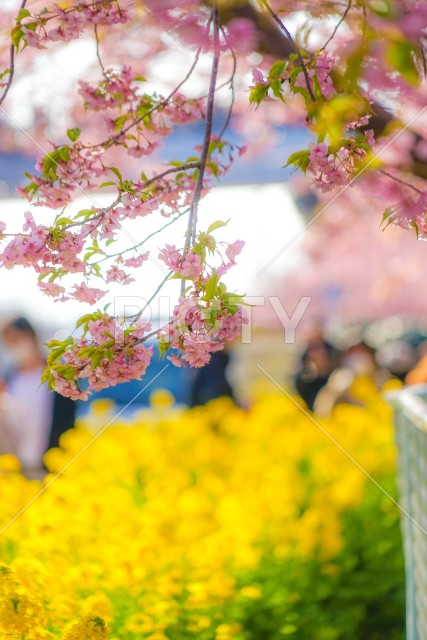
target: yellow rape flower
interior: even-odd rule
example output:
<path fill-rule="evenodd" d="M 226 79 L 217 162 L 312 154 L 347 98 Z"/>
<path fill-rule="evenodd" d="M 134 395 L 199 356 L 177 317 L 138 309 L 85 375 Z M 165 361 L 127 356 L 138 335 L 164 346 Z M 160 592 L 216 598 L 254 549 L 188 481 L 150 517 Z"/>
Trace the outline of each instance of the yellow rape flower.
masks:
<path fill-rule="evenodd" d="M 62 637 L 63 640 L 105 640 L 108 636 L 108 628 L 104 620 L 97 616 L 86 616 L 72 623 L 66 628 Z"/>

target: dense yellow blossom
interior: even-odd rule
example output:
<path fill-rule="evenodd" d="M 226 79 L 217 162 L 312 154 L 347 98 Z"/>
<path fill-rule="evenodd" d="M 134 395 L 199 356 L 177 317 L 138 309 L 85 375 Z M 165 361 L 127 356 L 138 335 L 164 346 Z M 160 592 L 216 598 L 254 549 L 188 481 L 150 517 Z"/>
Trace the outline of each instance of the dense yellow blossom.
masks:
<path fill-rule="evenodd" d="M 244 410 L 223 399 L 189 411 L 171 409 L 168 396 L 159 394 L 149 414 L 140 413 L 134 425 L 119 419 L 87 447 L 93 437 L 105 425 L 115 408 L 104 402 L 61 439 L 62 449 L 51 450 L 45 457 L 50 473 L 42 482 L 25 479 L 9 456 L 0 459 L 0 562 L 0 637 L 28 640 L 56 637 L 66 640 L 140 639 L 161 640 L 189 637 L 228 640 L 240 637 L 241 627 L 230 603 L 257 601 L 262 597 L 262 586 L 248 582 L 243 578 L 269 554 L 275 557 L 320 557 L 325 563 L 325 571 L 339 571 L 332 561 L 342 546 L 341 513 L 361 500 L 368 479 L 349 456 L 374 477 L 394 467 L 390 410 L 366 380 L 354 390 L 366 406 L 339 406 L 331 418 L 320 420 L 320 429 L 294 402 L 282 395 L 263 395 L 250 410 Z M 55 480 L 55 474 L 65 467 L 64 472 Z M 33 503 L 25 507 L 45 487 Z"/>

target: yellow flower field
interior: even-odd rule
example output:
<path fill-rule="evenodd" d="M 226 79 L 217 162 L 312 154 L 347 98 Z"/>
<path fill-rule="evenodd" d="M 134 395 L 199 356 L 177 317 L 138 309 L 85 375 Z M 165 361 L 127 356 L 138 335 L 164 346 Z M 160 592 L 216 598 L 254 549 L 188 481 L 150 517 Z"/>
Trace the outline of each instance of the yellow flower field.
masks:
<path fill-rule="evenodd" d="M 139 414 L 132 425 L 119 419 L 101 433 L 114 411 L 107 401 L 98 401 L 89 417 L 61 438 L 62 450 L 51 450 L 45 458 L 50 474 L 41 482 L 24 479 L 11 456 L 0 457 L 0 638 L 27 640 L 59 638 L 66 640 L 100 639 L 147 640 L 224 640 L 253 638 L 245 621 L 269 595 L 261 570 L 270 563 L 285 567 L 291 562 L 306 567 L 314 561 L 327 576 L 341 573 L 339 558 L 346 543 L 343 534 L 344 515 L 362 505 L 370 482 L 343 450 L 377 480 L 393 475 L 394 463 L 390 409 L 365 380 L 355 390 L 366 406 L 339 406 L 331 418 L 320 420 L 321 430 L 285 395 L 262 395 L 247 412 L 224 399 L 190 411 L 168 407 L 163 393 L 156 394 L 151 411 Z M 303 638 L 290 614 L 286 619 L 276 621 L 282 637 Z M 397 527 L 398 514 L 394 505 L 382 495 L 382 515 Z M 302 597 L 292 591 L 292 576 L 286 575 L 288 603 Z M 332 631 L 317 638 L 341 638 Z"/>

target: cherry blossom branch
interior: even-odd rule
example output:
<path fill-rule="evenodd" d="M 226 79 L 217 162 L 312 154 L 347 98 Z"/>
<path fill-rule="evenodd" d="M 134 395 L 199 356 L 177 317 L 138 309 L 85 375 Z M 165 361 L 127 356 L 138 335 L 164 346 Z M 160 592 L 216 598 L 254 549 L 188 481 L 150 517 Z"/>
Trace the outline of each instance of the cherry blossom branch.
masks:
<path fill-rule="evenodd" d="M 13 81 L 15 70 L 15 45 L 12 43 L 9 50 L 10 52 L 9 60 L 10 58 L 9 69 L 9 73 L 8 80 L 5 86 L 2 94 L 0 97 L 0 107 L 5 99 L 11 87 Z M 25 7 L 27 0 L 22 0 L 20 7 L 20 11 Z"/>
<path fill-rule="evenodd" d="M 103 218 L 107 213 L 115 208 L 120 203 L 122 195 L 120 193 L 117 198 L 109 205 L 105 207 L 97 214 L 92 217 L 84 220 L 84 225 L 90 222 L 99 218 Z M 78 222 L 71 223 L 62 227 L 63 230 L 67 230 L 73 227 L 77 226 L 81 226 L 83 223 L 82 221 L 76 221 Z"/>
<path fill-rule="evenodd" d="M 190 68 L 185 76 L 175 88 L 170 92 L 168 96 L 135 120 L 126 127 L 124 128 L 114 136 L 103 142 L 96 145 L 91 145 L 91 148 L 102 146 L 107 149 L 113 145 L 125 134 L 131 129 L 145 119 L 145 118 L 164 106 L 166 106 L 171 99 L 189 79 L 198 63 L 202 49 L 202 45 L 197 50 L 195 58 Z"/>
<path fill-rule="evenodd" d="M 408 188 L 421 195 L 425 195 L 427 193 L 426 192 L 419 189 L 410 183 L 393 175 L 387 171 L 380 168 L 379 172 L 384 175 L 398 183 Z"/>
<path fill-rule="evenodd" d="M 87 8 L 95 7 L 101 5 L 105 5 L 107 1 L 109 5 L 117 4 L 116 5 L 120 13 L 121 9 L 118 0 L 94 0 L 93 2 L 85 4 L 80 2 L 77 6 L 72 6 L 61 10 L 51 15 L 45 16 L 43 14 L 43 21 L 46 22 L 55 18 L 62 14 L 69 14 L 75 11 L 79 11 L 82 7 Z M 40 14 L 35 14 L 39 17 L 40 17 Z"/>
<path fill-rule="evenodd" d="M 334 38 L 337 32 L 341 25 L 345 20 L 352 6 L 352 0 L 349 0 L 346 8 L 341 18 L 335 27 L 331 35 L 325 43 L 321 48 L 320 51 L 322 51 L 326 49 L 326 48 L 329 44 Z"/>
<path fill-rule="evenodd" d="M 266 0 L 261 0 L 261 2 L 265 7 L 268 12 L 272 18 L 278 25 L 285 34 L 287 38 L 293 46 L 300 62 L 304 76 L 308 92 L 312 101 L 315 101 L 315 97 L 312 90 L 309 78 L 308 73 L 301 51 L 297 46 L 291 34 L 285 25 L 275 13 L 270 6 Z"/>
<path fill-rule="evenodd" d="M 99 264 L 109 259 L 116 257 L 121 256 L 144 245 L 147 241 L 164 230 L 186 214 L 189 212 L 188 208 L 180 213 L 167 223 L 155 231 L 150 234 L 143 240 L 134 245 L 116 253 L 107 255 L 97 261 L 93 263 L 89 263 L 89 266 L 93 266 L 95 264 Z"/>
<path fill-rule="evenodd" d="M 199 160 L 194 162 L 190 162 L 176 167 L 169 168 L 162 173 L 157 175 L 143 183 L 142 188 L 143 189 L 156 181 L 161 179 L 166 176 L 170 174 L 191 169 L 196 169 L 200 168 L 200 164 Z"/>

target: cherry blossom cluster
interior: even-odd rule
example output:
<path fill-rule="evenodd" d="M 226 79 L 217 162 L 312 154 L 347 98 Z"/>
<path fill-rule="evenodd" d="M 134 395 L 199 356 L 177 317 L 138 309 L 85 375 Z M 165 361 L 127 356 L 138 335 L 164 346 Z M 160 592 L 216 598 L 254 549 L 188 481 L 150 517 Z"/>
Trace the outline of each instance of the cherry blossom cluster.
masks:
<path fill-rule="evenodd" d="M 213 353 L 223 349 L 226 343 L 233 340 L 240 334 L 242 323 L 247 321 L 242 312 L 242 296 L 228 292 L 220 277 L 236 264 L 236 258 L 242 250 L 244 242 L 239 240 L 232 243 L 217 243 L 211 232 L 224 225 L 220 220 L 211 225 L 206 233 L 200 233 L 193 247 L 181 250 L 167 244 L 158 256 L 172 272 L 172 278 L 190 282 L 174 309 L 171 319 L 163 328 L 151 332 L 151 327 L 146 321 L 136 319 L 127 329 L 125 319 L 115 318 L 101 311 L 83 316 L 77 324 L 77 329 L 82 328 L 82 336 L 78 338 L 70 337 L 63 341 L 54 340 L 49 343 L 50 352 L 46 371 L 43 379 L 55 390 L 68 397 L 85 400 L 91 392 L 134 379 L 141 379 L 149 365 L 153 348 L 144 343 L 155 334 L 159 342 L 160 352 L 164 355 L 172 351 L 167 357 L 175 366 L 186 366 L 199 367 L 208 363 Z M 76 288 L 75 296 L 93 304 L 98 301 L 97 290 L 89 289 L 84 283 Z M 118 269 L 112 268 L 111 281 L 120 277 Z M 211 264 L 216 258 L 217 266 Z"/>
<path fill-rule="evenodd" d="M 174 124 L 184 124 L 202 119 L 204 115 L 204 99 L 188 98 L 177 90 L 167 97 L 154 93 L 145 93 L 140 90 L 145 78 L 134 74 L 130 66 L 125 66 L 118 70 L 109 69 L 103 70 L 103 78 L 95 85 L 80 80 L 79 92 L 88 111 L 102 112 L 109 137 L 95 146 L 108 149 L 111 145 L 119 145 L 126 149 L 131 156 L 138 157 L 150 154 L 158 147 L 161 139 L 171 133 Z"/>
<path fill-rule="evenodd" d="M 140 320 L 127 329 L 114 318 L 105 313 L 98 311 L 81 318 L 76 327 L 83 327 L 82 337 L 75 339 L 71 337 L 63 341 L 53 340 L 48 345 L 50 352 L 47 366 L 43 379 L 49 386 L 63 395 L 75 399 L 86 400 L 89 393 L 135 379 L 140 380 L 144 375 L 152 357 L 153 347 L 145 344 L 151 328 L 147 322 Z"/>
<path fill-rule="evenodd" d="M 364 134 L 356 136 L 343 141 L 339 149 L 328 147 L 325 143 L 309 144 L 308 162 L 307 169 L 313 177 L 314 182 L 321 192 L 327 192 L 338 186 L 342 186 L 349 183 L 355 172 L 361 165 L 361 161 L 374 144 L 373 130 L 367 130 Z M 301 157 L 296 161 L 296 165 L 301 162 Z"/>
<path fill-rule="evenodd" d="M 121 284 L 129 284 L 135 280 L 129 275 L 129 269 L 140 268 L 149 256 L 149 252 L 130 248 L 123 253 L 128 253 L 128 257 L 124 257 L 120 252 L 109 261 L 107 245 L 102 246 L 97 239 L 108 241 L 115 238 L 119 225 L 118 220 L 125 217 L 123 206 L 119 217 L 117 208 L 102 210 L 89 210 L 90 222 L 86 222 L 75 232 L 72 224 L 67 228 L 68 218 L 63 218 L 63 227 L 60 219 L 56 226 L 52 227 L 36 224 L 31 212 L 26 213 L 22 233 L 12 235 L 11 240 L 4 232 L 6 227 L 2 222 L 4 248 L 0 255 L 0 265 L 10 270 L 18 265 L 32 268 L 39 276 L 39 288 L 46 294 L 62 302 L 74 298 L 81 302 L 96 304 L 108 291 L 90 286 L 84 281 L 68 291 L 59 283 L 66 275 L 79 274 L 87 280 L 93 275 L 103 279 L 105 283 L 117 282 Z M 106 267 L 102 273 L 96 258 L 105 263 Z M 129 255 L 130 250 L 134 255 Z"/>
<path fill-rule="evenodd" d="M 45 43 L 60 41 L 67 42 L 80 37 L 83 31 L 90 25 L 113 25 L 126 23 L 129 19 L 129 14 L 127 10 L 122 8 L 117 0 L 82 0 L 71 6 L 62 8 L 57 4 L 43 10 L 38 13 L 32 14 L 28 9 L 24 8 L 19 12 L 16 25 L 12 33 L 13 44 L 17 47 L 22 43 L 31 47 L 44 48 Z"/>
<path fill-rule="evenodd" d="M 202 300 L 200 296 L 194 293 L 188 297 L 180 297 L 178 302 L 173 311 L 172 318 L 159 334 L 159 344 L 161 352 L 166 352 L 172 349 L 176 352 L 166 357 L 177 367 L 188 366 L 200 368 L 209 362 L 213 353 L 224 349 L 225 344 L 235 339 L 240 335 L 242 323 L 247 321 L 237 303 L 241 303 L 241 297 L 225 293 L 220 297 L 216 297 L 207 303 Z"/>
<path fill-rule="evenodd" d="M 38 160 L 35 167 L 38 173 L 28 173 L 27 176 L 30 181 L 24 188 L 18 187 L 17 190 L 19 194 L 30 202 L 34 200 L 36 204 L 54 209 L 60 208 L 67 204 L 77 195 L 93 190 L 99 186 L 101 177 L 107 175 L 110 171 L 102 164 L 103 148 L 93 149 L 84 148 L 78 141 L 76 144 L 55 146 L 51 152 Z M 79 133 L 79 129 L 73 129 L 68 132 L 73 137 Z"/>
<path fill-rule="evenodd" d="M 168 245 L 160 252 L 159 257 L 173 273 L 173 277 L 190 283 L 176 305 L 169 323 L 159 332 L 159 344 L 162 353 L 166 353 L 171 348 L 177 352 L 167 356 L 175 366 L 186 366 L 199 367 L 209 362 L 212 354 L 223 349 L 225 343 L 233 340 L 240 334 L 242 322 L 246 321 L 241 310 L 242 296 L 228 292 L 221 278 L 236 263 L 236 259 L 245 244 L 240 239 L 232 243 L 217 243 L 211 232 L 224 225 L 220 220 L 210 226 L 206 233 L 200 233 L 192 249 L 180 250 L 174 245 Z M 218 264 L 212 265 L 214 258 Z"/>

